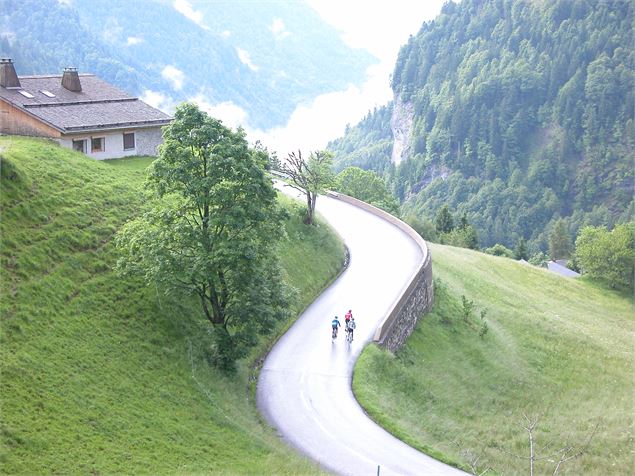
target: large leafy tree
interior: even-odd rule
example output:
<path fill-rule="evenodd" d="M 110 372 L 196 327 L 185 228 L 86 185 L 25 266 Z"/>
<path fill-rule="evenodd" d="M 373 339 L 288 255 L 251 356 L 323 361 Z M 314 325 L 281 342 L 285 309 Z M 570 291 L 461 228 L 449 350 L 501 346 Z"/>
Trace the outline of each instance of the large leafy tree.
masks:
<path fill-rule="evenodd" d="M 119 234 L 117 243 L 122 255 L 117 266 L 125 271 L 142 273 L 148 283 L 156 283 L 167 292 L 196 297 L 200 303 L 201 314 L 212 324 L 215 362 L 224 369 L 232 369 L 234 361 L 244 355 L 247 348 L 255 343 L 257 334 L 269 331 L 275 320 L 284 315 L 286 293 L 276 255 L 276 244 L 282 233 L 283 212 L 277 206 L 275 189 L 265 173 L 266 153 L 261 150 L 249 148 L 242 130 L 234 132 L 192 104 L 186 103 L 177 108 L 173 122 L 164 129 L 164 141 L 158 159 L 150 166 L 147 186 L 157 197 L 156 205 L 141 217 L 127 224 Z"/>
<path fill-rule="evenodd" d="M 318 195 L 324 192 L 333 184 L 334 178 L 334 174 L 332 170 L 332 153 L 325 151 L 318 151 L 310 153 L 308 160 L 303 157 L 301 151 L 297 153 L 293 152 L 289 154 L 287 160 L 282 163 L 281 170 L 290 180 L 289 185 L 296 189 L 305 195 L 307 203 L 307 208 L 304 223 L 309 225 L 314 223 L 314 215 Z"/>

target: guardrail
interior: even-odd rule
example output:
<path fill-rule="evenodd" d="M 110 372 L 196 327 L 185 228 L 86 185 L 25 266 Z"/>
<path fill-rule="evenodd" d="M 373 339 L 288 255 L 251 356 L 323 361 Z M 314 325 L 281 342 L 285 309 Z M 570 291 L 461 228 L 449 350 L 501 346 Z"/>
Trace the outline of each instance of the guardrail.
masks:
<path fill-rule="evenodd" d="M 353 205 L 371 213 L 387 221 L 397 227 L 409 236 L 420 247 L 422 254 L 422 258 L 417 270 L 409 284 L 404 289 L 389 311 L 387 315 L 377 329 L 373 340 L 393 351 L 397 350 L 414 330 L 418 317 L 429 311 L 434 303 L 434 294 L 431 255 L 423 238 L 407 224 L 387 212 L 355 198 L 335 192 L 327 192 L 328 196 Z"/>

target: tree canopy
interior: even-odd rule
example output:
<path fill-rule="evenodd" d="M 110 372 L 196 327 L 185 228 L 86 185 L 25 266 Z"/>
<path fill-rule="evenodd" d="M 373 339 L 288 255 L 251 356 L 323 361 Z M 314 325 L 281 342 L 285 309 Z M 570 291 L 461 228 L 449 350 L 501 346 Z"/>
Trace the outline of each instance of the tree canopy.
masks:
<path fill-rule="evenodd" d="M 617 225 L 610 233 L 605 227 L 597 227 L 589 226 L 582 229 L 576 240 L 576 249 L 575 254 L 577 263 L 583 273 L 591 277 L 606 281 L 612 288 L 622 288 L 633 289 L 635 264 L 635 223 Z"/>
<path fill-rule="evenodd" d="M 158 158 L 149 169 L 147 186 L 157 198 L 151 210 L 125 226 L 116 240 L 121 255 L 118 265 L 122 271 L 139 273 L 166 292 L 185 297 L 194 296 L 200 301 L 201 313 L 212 326 L 214 356 L 219 367 L 230 369 L 236 359 L 244 355 L 247 348 L 255 343 L 256 335 L 270 330 L 274 321 L 285 315 L 287 293 L 283 283 L 275 251 L 277 242 L 282 235 L 283 212 L 278 208 L 275 189 L 264 171 L 268 158 L 263 151 L 249 148 L 242 130 L 233 131 L 192 104 L 187 103 L 177 107 L 173 122 L 164 129 L 164 141 Z"/>
<path fill-rule="evenodd" d="M 335 182 L 337 191 L 353 197 L 373 205 L 397 216 L 399 215 L 399 204 L 395 197 L 391 194 L 386 185 L 385 181 L 374 172 L 364 170 L 358 167 L 348 167 L 338 174 Z"/>

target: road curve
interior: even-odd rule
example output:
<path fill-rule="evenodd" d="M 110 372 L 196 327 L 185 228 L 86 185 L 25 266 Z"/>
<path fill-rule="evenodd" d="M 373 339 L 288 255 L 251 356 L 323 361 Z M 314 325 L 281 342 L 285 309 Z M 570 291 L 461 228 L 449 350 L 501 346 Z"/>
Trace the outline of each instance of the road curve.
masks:
<path fill-rule="evenodd" d="M 421 251 L 409 237 L 393 225 L 354 206 L 326 197 L 318 199 L 318 211 L 341 235 L 352 255 L 349 267 L 302 315 L 274 347 L 264 362 L 257 388 L 257 401 L 259 409 L 287 442 L 318 462 L 326 469 L 342 475 L 376 475 L 379 467 L 381 476 L 394 475 L 435 475 L 466 474 L 417 451 L 394 437 L 370 420 L 353 396 L 351 385 L 354 363 L 363 348 L 372 338 L 374 332 L 403 288 L 407 287 L 421 261 Z M 357 325 L 354 342 L 349 346 L 345 343 L 343 332 L 333 344 L 330 337 L 330 321 L 335 314 L 342 320 L 347 309 L 352 309 Z"/>

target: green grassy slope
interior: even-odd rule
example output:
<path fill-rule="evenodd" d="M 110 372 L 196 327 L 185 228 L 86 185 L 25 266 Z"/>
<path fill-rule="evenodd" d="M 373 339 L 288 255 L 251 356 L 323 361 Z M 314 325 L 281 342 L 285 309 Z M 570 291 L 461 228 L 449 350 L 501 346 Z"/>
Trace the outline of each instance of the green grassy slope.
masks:
<path fill-rule="evenodd" d="M 364 407 L 376 420 L 411 444 L 449 461 L 466 466 L 466 451 L 480 457 L 479 466 L 481 472 L 489 467 L 499 474 L 529 474 L 529 462 L 510 455 L 529 456 L 528 434 L 522 429 L 523 415 L 542 415 L 536 433 L 536 443 L 541 448 L 551 442 L 550 448 L 538 450 L 537 457 L 543 457 L 567 445 L 582 446 L 599 421 L 597 430 L 583 456 L 563 464 L 559 474 L 635 475 L 633 428 L 633 411 L 635 407 L 634 316 L 633 298 L 600 288 L 584 279 L 574 280 L 560 277 L 545 270 L 464 249 L 431 244 L 436 285 L 436 302 L 433 312 L 422 319 L 405 347 L 394 356 L 373 345 L 365 350 L 355 370 L 354 391 Z M 462 294 L 475 303 L 474 313 L 467 323 L 462 318 Z M 537 474 L 552 474 L 556 463 L 537 461 Z M 486 308 L 489 331 L 481 339 L 479 332 L 481 324 L 480 311 Z"/>
<path fill-rule="evenodd" d="M 242 362 L 236 377 L 222 376 L 206 362 L 206 324 L 189 301 L 172 302 L 138 280 L 118 277 L 112 270 L 115 260 L 112 237 L 125 221 L 143 209 L 140 188 L 149 158 L 110 162 L 96 162 L 43 140 L 0 137 L 1 171 L 1 300 L 0 472 L 8 474 L 60 473 L 65 474 L 191 474 L 196 473 L 247 474 L 281 474 L 320 473 L 317 467 L 288 449 L 259 418 L 247 386 L 252 375 L 249 362 Z M 344 249 L 328 229 L 301 227 L 299 216 L 293 214 L 283 252 L 290 282 L 301 291 L 298 311 L 339 271 Z M 301 280 L 303 256 L 320 255 L 311 266 L 313 281 Z"/>

